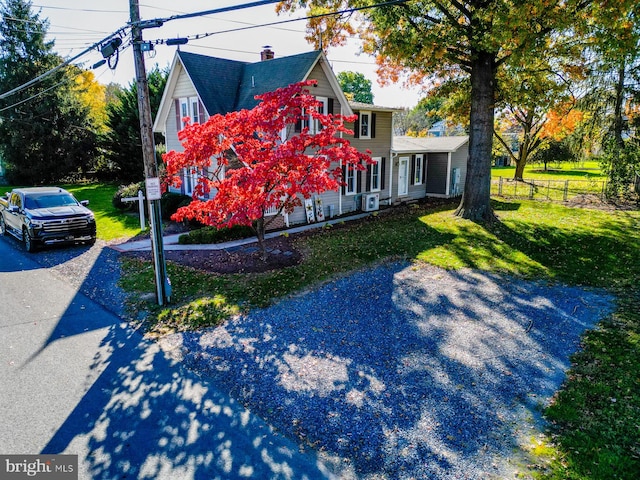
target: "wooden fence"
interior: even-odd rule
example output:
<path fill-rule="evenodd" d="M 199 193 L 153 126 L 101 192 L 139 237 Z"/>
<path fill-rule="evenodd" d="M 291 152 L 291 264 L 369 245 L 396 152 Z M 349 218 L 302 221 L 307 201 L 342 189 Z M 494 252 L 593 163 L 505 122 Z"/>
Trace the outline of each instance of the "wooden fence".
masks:
<path fill-rule="evenodd" d="M 561 201 L 566 201 L 574 197 L 584 195 L 595 195 L 602 199 L 604 198 L 606 189 L 606 180 L 536 180 L 516 181 L 508 178 L 498 177 L 491 180 L 491 194 L 509 198 L 524 198 L 534 200 Z"/>

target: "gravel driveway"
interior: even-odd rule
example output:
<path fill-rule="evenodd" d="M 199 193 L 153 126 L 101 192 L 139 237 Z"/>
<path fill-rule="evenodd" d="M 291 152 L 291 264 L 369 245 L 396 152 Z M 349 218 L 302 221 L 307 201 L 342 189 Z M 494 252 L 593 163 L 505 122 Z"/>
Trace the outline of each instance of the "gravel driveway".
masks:
<path fill-rule="evenodd" d="M 569 363 L 569 356 L 579 348 L 579 336 L 614 308 L 613 298 L 601 291 L 526 281 L 471 270 L 445 271 L 434 267 L 397 262 L 364 270 L 209 330 L 168 336 L 160 342 L 167 351 L 235 397 L 282 432 L 298 440 L 304 448 L 318 450 L 340 479 L 450 479 L 513 478 L 527 463 L 518 446 L 529 447 L 543 427 L 540 411 L 560 386 Z M 120 274 L 118 253 L 98 242 L 93 248 L 80 247 L 39 252 L 33 257 L 114 312 L 121 314 L 126 295 L 115 285 Z"/>
<path fill-rule="evenodd" d="M 542 429 L 541 410 L 562 383 L 570 354 L 579 348 L 579 335 L 613 309 L 613 299 L 604 292 L 521 280 L 468 270 L 448 272 L 434 267 L 392 262 L 345 277 L 266 309 L 254 311 L 220 327 L 201 332 L 171 335 L 162 341 L 164 348 L 238 399 L 284 433 L 298 439 L 301 444 L 320 451 L 340 478 L 377 479 L 446 479 L 513 478 L 526 462 L 517 447 L 530 445 Z"/>

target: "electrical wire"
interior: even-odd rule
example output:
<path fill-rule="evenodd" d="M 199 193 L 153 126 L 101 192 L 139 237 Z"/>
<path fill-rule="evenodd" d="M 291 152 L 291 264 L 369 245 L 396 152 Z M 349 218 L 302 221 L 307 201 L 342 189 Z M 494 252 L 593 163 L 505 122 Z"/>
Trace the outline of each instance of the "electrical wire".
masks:
<path fill-rule="evenodd" d="M 354 7 L 347 9 L 302 17 L 282 20 L 261 24 L 249 24 L 243 27 L 236 28 L 200 34 L 192 35 L 185 37 L 189 40 L 198 40 L 220 34 L 237 32 L 251 29 L 268 27 L 301 21 L 307 21 L 313 19 L 355 13 L 355 12 L 380 7 L 401 4 L 409 0 L 391 0 L 386 2 L 360 7 Z M 161 39 L 149 42 L 159 44 L 164 44 L 166 40 Z M 209 14 L 208 12 L 201 12 L 202 15 Z M 176 19 L 172 17 L 164 21 Z M 192 16 L 196 14 L 189 14 Z"/>
<path fill-rule="evenodd" d="M 33 79 L 28 82 L 0 95 L 0 100 L 12 95 L 31 86 L 45 78 L 51 75 L 80 58 L 94 49 L 96 49 L 106 42 L 117 36 L 123 36 L 127 27 L 124 27 L 98 42 L 95 43 L 78 54 L 46 72 Z"/>
<path fill-rule="evenodd" d="M 208 15 L 233 11 L 277 3 L 281 0 L 258 0 L 253 2 L 197 12 L 177 15 L 161 19 L 143 20 L 134 23 L 130 22 L 127 27 L 124 27 L 93 44 L 76 55 L 50 70 L 27 82 L 7 92 L 0 94 L 0 100 L 8 97 L 35 84 L 56 72 L 117 36 L 126 36 L 125 30 L 130 27 L 138 26 L 144 28 L 145 25 L 155 25 L 159 26 L 169 21 L 192 18 Z M 409 0 L 392 0 L 376 4 L 360 7 L 356 7 L 338 11 L 304 17 L 273 22 L 260 25 L 250 25 L 222 31 L 195 35 L 187 38 L 196 40 L 223 33 L 227 33 L 265 27 L 330 16 L 348 14 L 368 9 L 404 3 Z M 164 43 L 166 40 L 156 40 L 155 43 Z M 117 65 L 117 60 L 113 68 Z"/>

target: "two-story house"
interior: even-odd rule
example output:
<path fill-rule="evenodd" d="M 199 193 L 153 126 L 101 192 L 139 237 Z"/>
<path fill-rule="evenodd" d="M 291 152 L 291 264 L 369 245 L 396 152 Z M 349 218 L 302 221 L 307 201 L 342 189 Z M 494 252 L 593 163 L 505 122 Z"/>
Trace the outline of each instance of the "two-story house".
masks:
<path fill-rule="evenodd" d="M 392 115 L 396 109 L 352 102 L 348 102 L 323 52 L 315 51 L 276 59 L 271 49 L 266 48 L 261 53 L 261 60 L 253 63 L 236 61 L 180 51 L 176 52 L 154 126 L 154 131 L 164 134 L 167 150 L 181 151 L 182 147 L 178 139 L 178 132 L 184 127 L 183 118 L 190 117 L 192 122 L 203 123 L 212 115 L 253 108 L 258 102 L 254 96 L 301 81 L 314 80 L 318 83 L 310 91 L 322 104 L 324 112 L 345 115 L 356 115 L 356 122 L 345 125 L 355 133 L 347 139 L 360 151 L 369 151 L 375 162 L 364 171 L 343 169 L 344 186 L 337 192 L 325 192 L 316 198 L 320 202 L 314 202 L 312 220 L 318 220 L 361 210 L 369 211 L 378 209 L 380 205 L 393 205 L 407 195 L 401 188 L 410 172 L 394 166 L 393 142 Z M 300 208 L 273 225 L 278 226 L 309 222 L 308 209 Z M 181 192 L 191 196 L 196 180 L 194 175 L 184 171 Z M 318 205 L 322 211 L 318 216 Z M 398 182 L 398 175 L 404 175 Z"/>

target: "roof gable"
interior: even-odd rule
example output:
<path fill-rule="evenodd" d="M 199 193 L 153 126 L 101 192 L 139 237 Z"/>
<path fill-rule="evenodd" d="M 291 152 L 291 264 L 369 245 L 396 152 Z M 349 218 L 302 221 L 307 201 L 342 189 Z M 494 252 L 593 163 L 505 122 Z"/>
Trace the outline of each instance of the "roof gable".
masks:
<path fill-rule="evenodd" d="M 209 116 L 255 107 L 259 103 L 254 97 L 307 79 L 317 64 L 321 66 L 323 72 L 337 97 L 345 115 L 352 115 L 352 110 L 337 80 L 322 51 L 313 51 L 301 54 L 250 63 L 212 57 L 182 51 L 178 51 L 174 58 L 167 83 L 154 124 L 154 131 L 163 131 L 172 103 L 172 99 L 179 78 L 183 71 L 187 76 Z"/>
<path fill-rule="evenodd" d="M 244 68 L 247 64 L 241 62 L 179 51 L 178 55 L 186 71 L 201 99 L 209 115 L 222 114 L 235 110 L 238 92 Z"/>
<path fill-rule="evenodd" d="M 305 80 L 311 70 L 320 57 L 321 52 L 315 51 L 306 53 L 285 57 L 276 58 L 246 65 L 243 74 L 239 89 L 237 101 L 235 106 L 237 110 L 244 109 L 250 109 L 256 106 L 259 102 L 253 97 Z"/>

